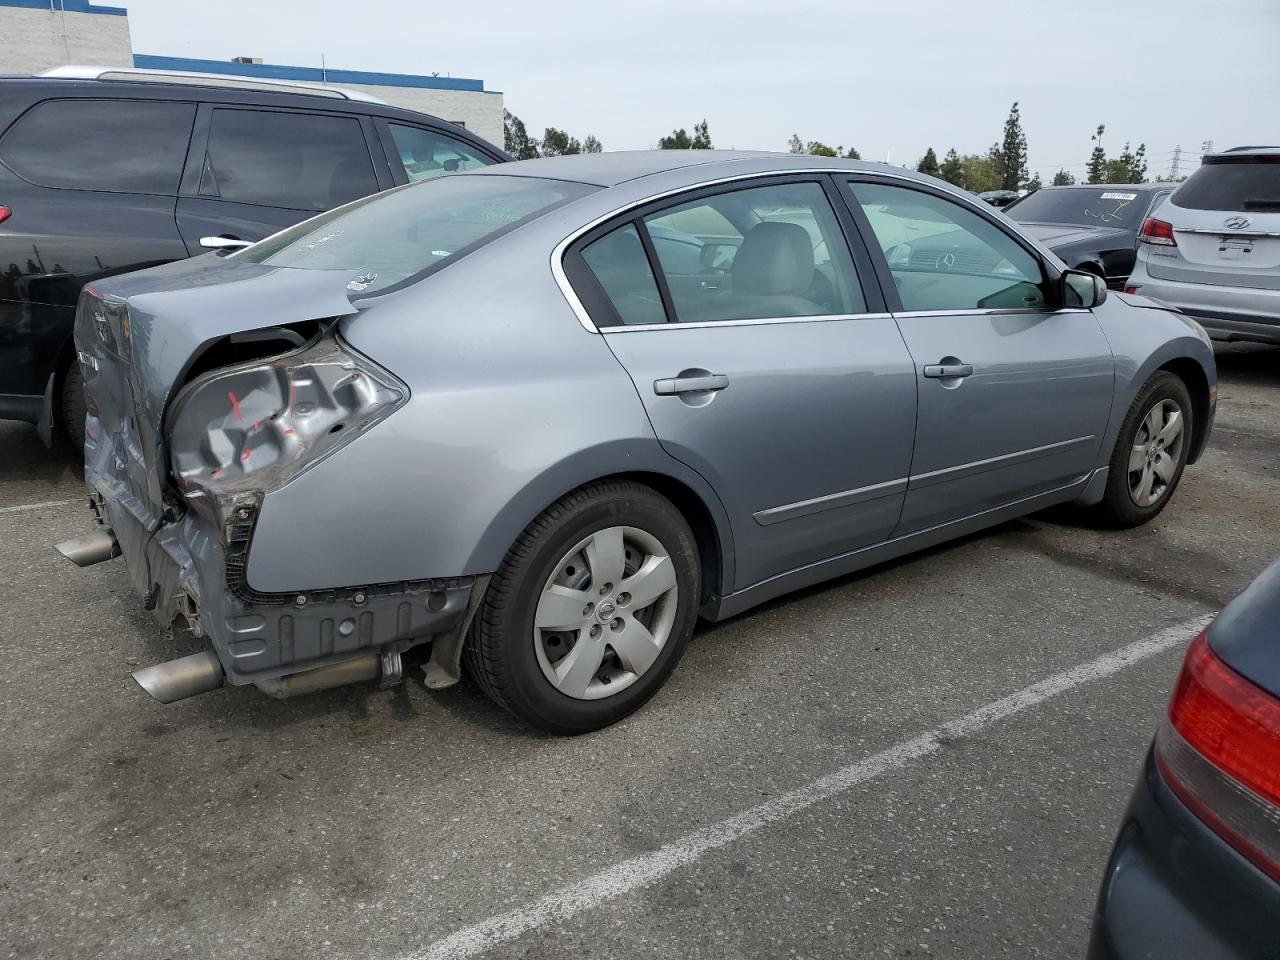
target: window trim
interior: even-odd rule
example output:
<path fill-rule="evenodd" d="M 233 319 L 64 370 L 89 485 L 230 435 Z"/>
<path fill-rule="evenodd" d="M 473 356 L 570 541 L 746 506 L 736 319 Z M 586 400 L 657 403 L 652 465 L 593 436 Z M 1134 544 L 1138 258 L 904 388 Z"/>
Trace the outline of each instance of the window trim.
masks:
<path fill-rule="evenodd" d="M 1086 309 L 1067 307 L 1058 301 L 1062 271 L 1045 256 L 1028 237 L 995 214 L 995 208 L 979 200 L 971 201 L 963 196 L 915 179 L 877 171 L 838 172 L 835 176 L 842 200 L 864 237 L 864 242 L 870 251 L 889 311 L 896 317 L 967 316 L 1020 314 L 1048 314 L 1062 312 L 1090 312 Z M 869 183 L 915 190 L 953 203 L 981 217 L 1027 252 L 1040 266 L 1048 292 L 1054 298 L 1041 307 L 1019 308 L 968 308 L 925 310 L 906 310 L 903 305 L 887 259 L 853 189 L 854 183 Z"/>
<path fill-rule="evenodd" d="M 174 187 L 165 192 L 120 190 L 83 186 L 60 186 L 40 183 L 32 180 L 4 161 L 0 146 L 0 165 L 23 182 L 42 189 L 62 190 L 82 192 L 103 193 L 122 196 L 141 196 L 171 198 L 180 197 L 187 175 L 187 170 L 190 158 L 190 146 L 199 128 L 201 101 L 189 98 L 168 98 L 96 96 L 55 96 L 37 100 L 31 103 L 0 132 L 0 142 L 12 136 L 22 121 L 37 110 L 50 103 L 63 102 L 96 102 L 181 104 L 193 107 L 191 126 L 187 133 L 188 150 L 184 155 L 182 165 Z"/>
<path fill-rule="evenodd" d="M 387 188 L 378 168 L 378 158 L 373 151 L 367 124 L 368 115 L 338 110 L 302 109 L 269 105 L 205 101 L 199 102 L 193 135 L 190 140 L 187 159 L 178 192 L 179 198 L 237 205 L 259 209 L 288 210 L 317 216 L 337 208 L 333 207 L 321 210 L 273 204 L 256 203 L 219 196 L 208 196 L 199 192 L 215 111 L 224 110 L 297 115 L 352 120 L 358 125 L 370 163 L 370 170 L 377 188 L 372 195 L 382 192 Z"/>
<path fill-rule="evenodd" d="M 581 325 L 592 334 L 806 322 L 889 317 L 883 291 L 863 235 L 851 232 L 843 201 L 831 195 L 838 188 L 831 180 L 832 175 L 844 176 L 846 172 L 827 167 L 765 171 L 724 177 L 676 188 L 627 203 L 573 231 L 553 249 L 550 261 L 553 276 Z M 862 289 L 866 312 L 851 314 L 823 314 L 799 317 L 755 318 L 739 320 L 683 322 L 673 321 L 674 311 L 670 304 L 665 278 L 653 252 L 642 220 L 658 212 L 711 196 L 769 185 L 817 182 L 832 209 Z M 640 233 L 669 319 L 663 324 L 623 324 L 580 254 L 583 247 L 629 222 L 634 223 Z M 593 313 L 618 321 L 599 325 L 591 318 Z M 862 246 L 861 258 L 856 250 Z"/>

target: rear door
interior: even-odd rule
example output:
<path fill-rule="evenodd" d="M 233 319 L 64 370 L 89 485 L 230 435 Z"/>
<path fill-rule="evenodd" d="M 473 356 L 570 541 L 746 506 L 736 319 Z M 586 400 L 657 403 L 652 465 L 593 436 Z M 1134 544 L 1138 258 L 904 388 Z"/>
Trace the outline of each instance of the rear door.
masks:
<path fill-rule="evenodd" d="M 1280 154 L 1240 154 L 1213 156 L 1171 195 L 1158 217 L 1173 224 L 1176 246 L 1148 245 L 1148 272 L 1155 278 L 1194 283 L 1280 290 Z"/>
<path fill-rule="evenodd" d="M 915 446 L 899 536 L 1063 489 L 1084 480 L 1095 467 L 1112 400 L 1115 362 L 1098 320 L 1086 309 L 1062 309 L 1040 258 L 988 212 L 924 185 L 867 176 L 846 181 L 852 208 L 876 244 L 875 254 L 893 292 L 895 319 L 914 361 L 919 393 Z"/>
<path fill-rule="evenodd" d="M 177 225 L 191 255 L 202 253 L 200 238 L 214 235 L 253 242 L 326 210 L 378 191 L 384 186 L 377 178 L 364 118 L 358 115 L 212 104 L 203 106 L 177 205 Z"/>
<path fill-rule="evenodd" d="M 45 99 L 25 111 L 0 137 L 0 204 L 11 210 L 0 226 L 0 393 L 29 397 L 42 394 L 54 368 L 68 361 L 74 309 L 82 286 L 89 280 L 183 258 L 188 254 L 174 223 L 175 199 L 196 111 L 193 102 L 96 98 Z"/>
<path fill-rule="evenodd" d="M 775 178 L 727 185 L 673 199 L 597 229 L 576 246 L 566 263 L 590 313 L 636 386 L 659 439 L 669 453 L 700 473 L 718 493 L 731 518 L 735 547 L 735 586 L 741 589 L 795 568 L 886 539 L 897 523 L 906 484 L 915 418 L 915 386 L 910 357 L 882 302 L 864 249 L 850 251 L 829 183 L 820 178 Z"/>

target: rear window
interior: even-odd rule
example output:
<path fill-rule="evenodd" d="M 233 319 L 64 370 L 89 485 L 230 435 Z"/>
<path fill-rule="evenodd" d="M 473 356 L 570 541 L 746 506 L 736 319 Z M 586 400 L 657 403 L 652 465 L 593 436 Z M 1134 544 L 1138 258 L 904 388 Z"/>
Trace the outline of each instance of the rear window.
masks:
<path fill-rule="evenodd" d="M 195 104 L 179 102 L 77 99 L 44 101 L 22 116 L 0 140 L 0 161 L 24 179 L 41 186 L 145 194 L 175 195 L 185 160 L 195 113 Z"/>
<path fill-rule="evenodd" d="M 1254 156 L 1214 159 L 1201 166 L 1176 190 L 1171 199 L 1175 205 L 1187 209 L 1226 211 L 1265 211 L 1280 212 L 1280 156 Z"/>
<path fill-rule="evenodd" d="M 367 198 L 290 228 L 234 255 L 238 259 L 274 266 L 350 270 L 357 272 L 348 287 L 352 292 L 366 295 L 383 292 L 421 278 L 505 233 L 597 188 L 585 184 L 520 177 L 455 175 L 428 180 Z"/>
<path fill-rule="evenodd" d="M 1015 221 L 1023 223 L 1056 223 L 1085 226 L 1139 227 L 1147 204 L 1147 194 L 1119 185 L 1109 185 L 1091 189 L 1041 189 L 1005 209 L 1005 213 Z"/>

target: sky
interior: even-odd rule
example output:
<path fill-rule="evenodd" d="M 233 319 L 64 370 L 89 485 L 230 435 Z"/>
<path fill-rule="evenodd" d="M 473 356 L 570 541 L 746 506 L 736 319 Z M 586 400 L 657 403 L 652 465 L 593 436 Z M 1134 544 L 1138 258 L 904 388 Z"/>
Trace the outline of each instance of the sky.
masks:
<path fill-rule="evenodd" d="M 599 138 L 607 150 L 649 148 L 672 129 L 707 119 L 715 147 L 785 151 L 790 136 L 857 148 L 864 158 L 914 164 L 928 147 L 978 153 L 1000 138 L 1011 103 L 1019 101 L 1031 167 L 1047 181 L 1059 167 L 1082 174 L 1097 125 L 1105 123 L 1104 147 L 1114 156 L 1126 141 L 1147 144 L 1150 176 L 1168 171 L 1175 147 L 1182 146 L 1184 176 L 1194 165 L 1206 139 L 1217 147 L 1280 142 L 1280 0 L 878 0 L 813 0 L 788 4 L 759 0 L 648 0 L 631 4 L 583 0 L 426 2 L 410 0 L 112 0 L 128 8 L 135 53 L 219 59 L 252 55 L 276 63 L 349 69 L 481 78 L 538 137 L 548 125 Z"/>

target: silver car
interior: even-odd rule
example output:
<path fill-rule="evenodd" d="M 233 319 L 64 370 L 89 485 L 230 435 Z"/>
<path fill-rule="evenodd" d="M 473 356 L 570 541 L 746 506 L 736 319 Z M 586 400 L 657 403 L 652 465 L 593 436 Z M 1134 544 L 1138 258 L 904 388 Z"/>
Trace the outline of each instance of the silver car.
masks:
<path fill-rule="evenodd" d="M 577 734 L 618 720 L 649 699 L 675 666 L 699 618 L 723 620 L 776 596 L 1056 504 L 1079 503 L 1113 525 L 1141 524 L 1160 512 L 1210 436 L 1217 387 L 1212 351 L 1201 327 L 1173 310 L 1107 290 L 1099 277 L 1070 271 L 993 208 L 941 182 L 884 165 L 818 158 L 696 151 L 606 154 L 519 162 L 408 186 L 334 210 L 227 257 L 218 253 L 92 284 L 79 303 L 76 337 L 89 398 L 85 471 L 100 529 L 60 548 L 82 565 L 122 553 L 136 588 L 163 623 L 185 622 L 210 649 L 137 672 L 141 685 L 166 702 L 232 682 L 282 696 L 364 679 L 397 682 L 412 647 L 432 688 L 454 684 L 464 667 L 499 705 L 544 730 Z"/>
<path fill-rule="evenodd" d="M 1136 264 L 1125 289 L 1167 302 L 1197 319 L 1215 339 L 1253 341 L 1280 344 L 1280 147 L 1248 147 L 1205 156 L 1203 163 L 1143 224 Z"/>

